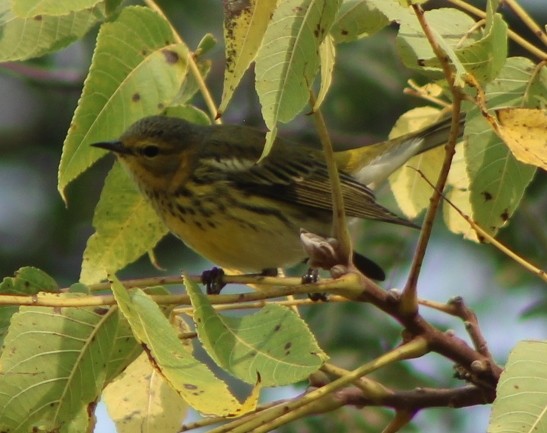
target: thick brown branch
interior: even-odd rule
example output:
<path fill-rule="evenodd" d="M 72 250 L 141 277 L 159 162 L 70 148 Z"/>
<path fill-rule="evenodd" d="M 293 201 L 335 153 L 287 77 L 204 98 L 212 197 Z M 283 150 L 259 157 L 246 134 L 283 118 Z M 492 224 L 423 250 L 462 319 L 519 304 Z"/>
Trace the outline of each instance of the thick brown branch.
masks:
<path fill-rule="evenodd" d="M 480 350 L 476 350 L 471 347 L 463 340 L 450 332 L 442 332 L 434 327 L 419 314 L 409 316 L 401 312 L 400 304 L 401 300 L 397 294 L 385 291 L 371 281 L 363 277 L 364 292 L 354 300 L 371 303 L 397 320 L 404 328 L 405 339 L 410 339 L 420 336 L 426 340 L 431 351 L 437 352 L 453 361 L 466 372 L 465 379 L 494 391 L 502 370 L 499 366 L 495 364 L 484 348 L 486 342 L 480 341 Z M 476 326 L 475 334 L 479 336 L 478 323 L 474 322 Z M 467 318 L 472 317 L 467 314 Z"/>
<path fill-rule="evenodd" d="M 400 410 L 404 410 L 417 411 L 421 409 L 433 407 L 447 407 L 458 408 L 491 403 L 496 396 L 492 393 L 486 392 L 482 389 L 473 385 L 468 385 L 463 387 L 452 389 L 418 388 L 411 390 L 403 390 L 395 391 L 391 394 L 379 399 L 371 399 L 364 395 L 360 389 L 356 388 L 349 388 L 341 390 L 336 393 L 336 398 L 344 405 L 351 405 L 359 407 L 370 406 L 385 406 Z"/>

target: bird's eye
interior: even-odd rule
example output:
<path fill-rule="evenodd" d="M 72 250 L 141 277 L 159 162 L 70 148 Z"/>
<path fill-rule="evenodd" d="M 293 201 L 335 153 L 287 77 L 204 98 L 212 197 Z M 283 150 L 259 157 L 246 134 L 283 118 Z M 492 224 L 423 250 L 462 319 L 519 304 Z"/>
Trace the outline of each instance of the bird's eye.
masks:
<path fill-rule="evenodd" d="M 159 151 L 159 150 L 158 146 L 150 144 L 148 145 L 147 145 L 142 149 L 142 153 L 145 157 L 152 158 L 158 155 Z"/>

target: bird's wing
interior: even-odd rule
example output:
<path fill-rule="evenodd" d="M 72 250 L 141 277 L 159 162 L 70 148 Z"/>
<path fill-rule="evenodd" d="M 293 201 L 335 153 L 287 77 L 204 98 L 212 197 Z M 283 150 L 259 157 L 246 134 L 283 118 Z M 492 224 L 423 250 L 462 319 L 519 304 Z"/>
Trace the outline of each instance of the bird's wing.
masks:
<path fill-rule="evenodd" d="M 281 153 L 274 153 L 258 164 L 252 166 L 241 163 L 233 164 L 234 170 L 226 174 L 226 179 L 242 190 L 281 201 L 311 208 L 332 212 L 331 185 L 327 169 L 320 153 L 311 150 L 307 151 L 290 152 L 285 150 Z M 415 227 L 411 222 L 396 215 L 377 203 L 371 190 L 348 174 L 341 172 L 340 177 L 347 216 L 371 219 Z"/>

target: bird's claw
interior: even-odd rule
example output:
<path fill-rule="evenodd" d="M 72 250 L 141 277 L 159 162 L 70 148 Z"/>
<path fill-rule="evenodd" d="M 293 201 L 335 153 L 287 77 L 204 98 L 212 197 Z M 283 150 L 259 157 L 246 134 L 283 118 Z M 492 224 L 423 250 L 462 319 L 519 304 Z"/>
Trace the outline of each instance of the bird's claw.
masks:
<path fill-rule="evenodd" d="M 222 268 L 213 267 L 212 269 L 204 271 L 201 276 L 201 282 L 205 285 L 207 294 L 219 294 L 224 286 L 226 285 L 223 280 L 224 272 Z"/>

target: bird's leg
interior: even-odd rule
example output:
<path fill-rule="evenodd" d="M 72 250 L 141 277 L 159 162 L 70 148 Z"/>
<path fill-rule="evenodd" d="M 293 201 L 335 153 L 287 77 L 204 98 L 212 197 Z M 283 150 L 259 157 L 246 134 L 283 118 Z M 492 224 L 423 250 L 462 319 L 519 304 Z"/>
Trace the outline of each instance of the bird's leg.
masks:
<path fill-rule="evenodd" d="M 309 284 L 316 283 L 319 279 L 319 272 L 317 268 L 315 268 L 309 267 L 307 271 L 302 277 L 302 284 Z"/>
<path fill-rule="evenodd" d="M 316 283 L 319 279 L 319 271 L 317 268 L 313 268 L 309 267 L 307 271 L 302 277 L 302 284 L 311 284 Z M 328 296 L 324 293 L 313 293 L 308 293 L 309 299 L 315 302 L 321 301 L 326 302 L 328 301 Z"/>
<path fill-rule="evenodd" d="M 207 294 L 219 294 L 222 289 L 226 284 L 224 283 L 223 278 L 225 274 L 222 268 L 213 267 L 213 268 L 209 270 L 203 271 L 201 278 L 202 284 L 206 285 L 206 290 Z"/>

